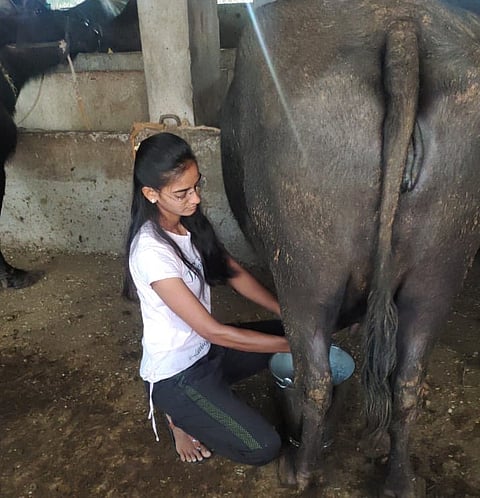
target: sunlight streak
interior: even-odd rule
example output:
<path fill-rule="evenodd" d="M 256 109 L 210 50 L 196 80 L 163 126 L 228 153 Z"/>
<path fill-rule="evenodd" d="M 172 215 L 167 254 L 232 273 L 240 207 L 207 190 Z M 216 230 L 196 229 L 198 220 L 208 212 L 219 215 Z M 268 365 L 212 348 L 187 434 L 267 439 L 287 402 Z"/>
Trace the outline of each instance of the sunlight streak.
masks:
<path fill-rule="evenodd" d="M 105 12 L 111 16 L 114 17 L 118 16 L 123 10 L 128 2 L 128 0 L 101 0 L 100 4 L 101 3 Z"/>
<path fill-rule="evenodd" d="M 250 3 L 246 7 L 256 34 L 268 68 L 280 99 L 281 104 L 287 117 L 288 123 L 294 135 L 298 147 L 302 154 L 305 152 L 298 129 L 295 123 L 289 106 L 274 65 L 271 58 L 270 54 L 257 20 L 254 8 Z"/>
<path fill-rule="evenodd" d="M 129 0 L 99 0 L 99 3 L 104 11 L 108 16 L 113 18 L 117 16 L 123 11 L 127 4 Z M 49 5 L 52 10 L 58 10 L 69 9 L 77 6 L 83 3 L 83 0 L 50 0 Z"/>

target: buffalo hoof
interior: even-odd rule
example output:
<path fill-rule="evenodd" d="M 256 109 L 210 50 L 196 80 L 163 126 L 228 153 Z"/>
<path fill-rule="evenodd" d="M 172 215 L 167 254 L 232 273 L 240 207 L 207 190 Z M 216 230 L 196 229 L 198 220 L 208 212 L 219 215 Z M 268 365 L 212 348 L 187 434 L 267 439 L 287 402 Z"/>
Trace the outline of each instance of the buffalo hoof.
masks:
<path fill-rule="evenodd" d="M 380 498 L 426 498 L 426 481 L 422 478 L 418 477 L 416 478 L 407 480 L 407 482 L 403 485 L 389 485 L 387 479 L 387 483 L 379 495 Z"/>
<path fill-rule="evenodd" d="M 374 435 L 365 431 L 361 439 L 359 446 L 364 455 L 370 458 L 378 459 L 388 457 L 390 450 L 390 437 L 387 431 L 384 430 Z"/>
<path fill-rule="evenodd" d="M 306 471 L 300 471 L 297 469 L 295 464 L 296 448 L 288 447 L 283 449 L 278 461 L 278 467 L 277 469 L 279 481 L 281 486 L 295 489 L 301 493 L 314 484 L 315 477 L 313 473 Z"/>
<path fill-rule="evenodd" d="M 19 289 L 27 287 L 33 285 L 43 277 L 44 273 L 43 271 L 26 271 L 10 267 L 4 274 L 0 276 L 0 288 L 4 288 Z"/>
<path fill-rule="evenodd" d="M 297 488 L 297 483 L 294 460 L 294 448 L 290 447 L 285 447 L 282 451 L 279 457 L 277 470 L 278 476 L 279 481 L 281 486 L 291 488 Z"/>

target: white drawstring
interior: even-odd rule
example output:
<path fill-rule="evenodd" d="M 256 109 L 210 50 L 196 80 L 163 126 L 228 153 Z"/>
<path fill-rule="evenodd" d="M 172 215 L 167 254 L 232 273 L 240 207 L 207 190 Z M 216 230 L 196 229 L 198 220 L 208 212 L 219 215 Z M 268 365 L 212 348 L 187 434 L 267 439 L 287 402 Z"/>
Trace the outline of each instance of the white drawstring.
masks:
<path fill-rule="evenodd" d="M 159 441 L 154 414 L 153 393 L 153 391 L 154 383 L 152 382 L 149 383 L 150 387 L 150 393 L 149 402 L 150 410 L 148 416 L 149 421 L 151 418 L 152 422 L 152 426 L 156 439 L 157 443 Z"/>

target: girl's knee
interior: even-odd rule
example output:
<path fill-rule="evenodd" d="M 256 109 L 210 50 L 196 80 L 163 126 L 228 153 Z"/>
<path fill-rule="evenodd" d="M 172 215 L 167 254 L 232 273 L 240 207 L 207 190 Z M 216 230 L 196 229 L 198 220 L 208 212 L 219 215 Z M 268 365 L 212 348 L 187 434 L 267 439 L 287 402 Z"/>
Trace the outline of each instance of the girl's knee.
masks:
<path fill-rule="evenodd" d="M 242 463 L 256 466 L 260 466 L 265 465 L 269 463 L 278 457 L 281 447 L 281 441 L 280 436 L 275 431 L 270 438 L 266 441 L 264 443 L 261 448 L 249 451 L 243 454 Z"/>

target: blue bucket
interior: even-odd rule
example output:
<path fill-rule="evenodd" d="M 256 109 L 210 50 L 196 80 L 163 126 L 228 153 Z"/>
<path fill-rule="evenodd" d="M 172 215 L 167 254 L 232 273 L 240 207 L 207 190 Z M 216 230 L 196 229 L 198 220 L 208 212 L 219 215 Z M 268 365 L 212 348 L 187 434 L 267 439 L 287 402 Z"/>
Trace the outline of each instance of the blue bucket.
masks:
<path fill-rule="evenodd" d="M 301 393 L 294 385 L 294 370 L 292 356 L 290 353 L 275 353 L 270 360 L 269 367 L 278 388 L 277 395 L 288 434 L 289 441 L 295 446 L 299 446 L 302 427 L 302 410 L 303 398 Z M 329 358 L 333 385 L 337 386 L 350 378 L 354 371 L 355 367 L 355 363 L 352 357 L 338 346 L 332 345 L 329 354 Z M 333 430 L 334 416 L 328 416 L 326 420 L 326 429 L 324 434 L 323 447 L 328 447 L 332 441 L 331 434 Z M 334 399 L 339 397 L 336 392 L 339 388 L 334 388 Z"/>
<path fill-rule="evenodd" d="M 336 345 L 332 345 L 329 354 L 329 358 L 333 385 L 338 385 L 348 379 L 353 374 L 355 367 L 355 363 L 351 355 Z M 293 388 L 294 383 L 293 381 L 294 371 L 292 355 L 289 353 L 277 353 L 272 356 L 269 364 L 270 370 L 276 381 L 277 385 L 281 388 Z"/>

